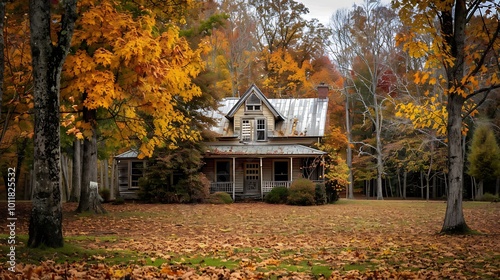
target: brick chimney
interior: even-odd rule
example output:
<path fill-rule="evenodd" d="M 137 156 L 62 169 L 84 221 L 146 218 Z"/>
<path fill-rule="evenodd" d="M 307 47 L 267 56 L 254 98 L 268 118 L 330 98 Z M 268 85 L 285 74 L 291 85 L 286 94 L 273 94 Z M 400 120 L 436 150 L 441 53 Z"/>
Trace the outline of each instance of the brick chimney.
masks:
<path fill-rule="evenodd" d="M 323 82 L 322 82 L 317 86 L 318 98 L 320 99 L 324 99 L 328 98 L 329 86 Z"/>

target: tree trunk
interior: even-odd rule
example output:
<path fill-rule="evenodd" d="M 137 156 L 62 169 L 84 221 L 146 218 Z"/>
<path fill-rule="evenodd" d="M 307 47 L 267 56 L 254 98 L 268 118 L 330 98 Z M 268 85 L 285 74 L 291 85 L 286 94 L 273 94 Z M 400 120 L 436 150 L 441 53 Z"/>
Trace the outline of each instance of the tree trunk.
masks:
<path fill-rule="evenodd" d="M 103 161 L 104 165 L 104 183 L 103 188 L 110 189 L 109 182 L 109 168 L 108 159 L 106 159 Z"/>
<path fill-rule="evenodd" d="M 63 153 L 61 156 L 61 168 L 62 180 L 62 184 L 63 186 L 61 187 L 62 193 L 62 201 L 67 201 L 69 197 L 69 188 L 68 169 L 68 162 L 67 158 Z"/>
<path fill-rule="evenodd" d="M 435 199 L 436 199 L 437 195 L 437 175 L 436 172 L 432 178 L 432 198 Z"/>
<path fill-rule="evenodd" d="M 63 247 L 61 198 L 60 181 L 60 122 L 59 107 L 60 79 L 63 64 L 69 48 L 76 18 L 76 0 L 64 0 L 64 14 L 61 19 L 61 29 L 57 35 L 57 41 L 55 45 L 51 33 L 51 1 L 31 0 L 29 13 L 30 23 L 32 62 L 34 85 L 33 93 L 34 97 L 34 185 L 31 218 L 30 216 L 28 247 L 37 247 L 43 244 L 49 247 Z"/>
<path fill-rule="evenodd" d="M 403 199 L 406 199 L 407 182 L 407 172 L 405 169 L 403 179 Z"/>
<path fill-rule="evenodd" d="M 477 185 L 477 190 L 475 196 L 475 200 L 481 200 L 484 194 L 484 190 L 483 186 L 484 180 L 479 180 L 479 183 Z"/>
<path fill-rule="evenodd" d="M 500 177 L 497 177 L 496 180 L 496 184 L 495 195 L 499 196 L 500 194 Z"/>
<path fill-rule="evenodd" d="M 80 197 L 81 187 L 81 174 L 82 170 L 81 165 L 81 141 L 77 139 L 75 139 L 73 143 L 73 165 L 72 167 L 73 171 L 72 178 L 72 186 L 71 193 L 69 201 L 74 202 L 78 202 Z"/>
<path fill-rule="evenodd" d="M 96 118 L 96 109 L 84 109 L 83 113 L 85 121 L 91 124 L 92 130 L 92 135 L 90 139 L 86 138 L 84 139 L 83 150 L 82 175 L 80 202 L 76 211 L 79 212 L 86 212 L 91 211 L 97 214 L 107 213 L 102 206 L 98 195 L 93 194 L 91 187 L 91 185 L 97 184 L 97 138 L 95 126 Z"/>
<path fill-rule="evenodd" d="M 469 230 L 464 218 L 462 205 L 463 193 L 463 172 L 462 139 L 461 129 L 462 127 L 462 120 L 461 113 L 464 100 L 461 96 L 454 94 L 448 96 L 448 102 L 447 106 L 448 114 L 448 168 L 449 172 L 448 177 L 448 186 L 447 205 L 444 222 L 441 232 L 446 233 L 464 233 Z"/>
<path fill-rule="evenodd" d="M 353 179 L 352 162 L 352 150 L 351 145 L 352 141 L 351 126 L 350 112 L 349 105 L 349 94 L 346 89 L 346 104 L 345 108 L 346 126 L 346 131 L 348 143 L 347 142 L 346 161 L 347 165 L 349 174 L 348 175 L 348 188 L 346 193 L 347 199 L 354 199 L 353 189 L 354 187 Z"/>
<path fill-rule="evenodd" d="M 116 185 L 115 177 L 116 161 L 113 156 L 112 159 L 111 171 L 110 186 L 110 200 L 114 200 L 116 198 L 115 191 L 115 183 Z"/>

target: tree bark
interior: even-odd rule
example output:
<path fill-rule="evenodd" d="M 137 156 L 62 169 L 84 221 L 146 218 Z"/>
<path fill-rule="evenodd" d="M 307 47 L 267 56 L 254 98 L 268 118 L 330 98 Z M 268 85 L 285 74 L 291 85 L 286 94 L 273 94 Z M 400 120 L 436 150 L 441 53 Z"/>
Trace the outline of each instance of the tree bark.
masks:
<path fill-rule="evenodd" d="M 464 218 L 462 205 L 463 193 L 463 172 L 464 160 L 462 138 L 462 110 L 465 99 L 460 93 L 450 92 L 448 95 L 448 101 L 446 107 L 448 113 L 447 124 L 448 154 L 448 168 L 449 172 L 448 177 L 449 186 L 447 200 L 447 205 L 444 222 L 441 233 L 465 233 L 469 230 Z M 467 13 L 465 0 L 455 0 L 454 14 L 452 9 L 442 12 L 442 19 L 441 28 L 447 44 L 450 48 L 451 55 L 455 58 L 453 66 L 447 66 L 447 71 L 448 89 L 459 86 L 457 83 L 461 81 L 465 74 L 464 64 L 465 52 L 465 44 L 466 36 L 465 32 Z"/>
<path fill-rule="evenodd" d="M 403 193 L 402 195 L 403 199 L 406 199 L 407 182 L 407 175 L 408 173 L 405 169 L 403 179 Z"/>
<path fill-rule="evenodd" d="M 499 196 L 500 194 L 500 177 L 497 177 L 496 180 L 496 182 L 495 195 Z"/>
<path fill-rule="evenodd" d="M 57 35 L 57 44 L 52 43 L 51 30 L 51 1 L 31 0 L 29 13 L 30 23 L 32 63 L 34 83 L 34 185 L 31 218 L 30 216 L 28 247 L 37 247 L 43 244 L 49 247 L 63 247 L 60 177 L 60 123 L 59 106 L 60 80 L 63 63 L 68 52 L 76 18 L 76 0 L 64 0 L 64 13 L 61 19 L 61 29 Z"/>
<path fill-rule="evenodd" d="M 78 207 L 76 211 L 79 212 L 88 212 L 90 211 L 99 214 L 106 213 L 106 210 L 103 208 L 98 195 L 94 194 L 91 188 L 91 182 L 97 184 L 97 146 L 96 123 L 96 109 L 86 109 L 85 107 L 83 113 L 85 121 L 91 124 L 92 130 L 92 137 L 84 139 L 83 148 L 82 174 L 81 193 Z"/>
<path fill-rule="evenodd" d="M 81 187 L 81 174 L 82 170 L 81 165 L 81 141 L 77 139 L 75 139 L 73 143 L 73 159 L 72 186 L 71 193 L 69 201 L 72 202 L 78 202 L 80 197 Z"/>
<path fill-rule="evenodd" d="M 347 165 L 349 174 L 348 175 L 348 179 L 349 183 L 348 184 L 347 194 L 347 199 L 354 199 L 353 188 L 354 188 L 352 164 L 352 150 L 351 145 L 352 141 L 351 126 L 350 112 L 349 105 L 349 94 L 346 90 L 346 104 L 345 108 L 346 120 L 346 131 L 348 143 L 347 142 L 346 161 Z"/>
<path fill-rule="evenodd" d="M 447 111 L 448 109 L 448 168 L 449 172 L 448 177 L 448 184 L 447 205 L 444 222 L 441 232 L 446 233 L 463 233 L 469 230 L 464 218 L 462 205 L 463 193 L 463 175 L 462 136 L 461 132 L 462 122 L 461 114 L 463 102 L 463 97 L 453 94 L 448 97 Z"/>

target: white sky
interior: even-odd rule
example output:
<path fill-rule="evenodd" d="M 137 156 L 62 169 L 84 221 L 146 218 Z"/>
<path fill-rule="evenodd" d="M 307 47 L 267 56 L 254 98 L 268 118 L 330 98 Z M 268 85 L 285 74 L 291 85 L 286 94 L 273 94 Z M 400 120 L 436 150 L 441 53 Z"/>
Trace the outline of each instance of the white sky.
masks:
<path fill-rule="evenodd" d="M 309 14 L 305 15 L 304 18 L 309 19 L 316 18 L 325 25 L 328 25 L 331 15 L 334 14 L 337 9 L 351 9 L 354 4 L 358 5 L 358 6 L 365 2 L 365 0 L 297 0 L 295 1 L 300 2 L 306 6 L 309 10 Z M 391 0 L 382 0 L 381 2 L 384 4 L 388 4 Z"/>

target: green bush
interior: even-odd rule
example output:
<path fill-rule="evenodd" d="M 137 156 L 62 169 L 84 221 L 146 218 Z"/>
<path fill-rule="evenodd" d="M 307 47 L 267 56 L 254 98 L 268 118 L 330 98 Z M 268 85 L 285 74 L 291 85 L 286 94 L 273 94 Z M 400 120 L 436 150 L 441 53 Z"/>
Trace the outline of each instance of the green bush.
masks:
<path fill-rule="evenodd" d="M 118 197 L 111 203 L 114 205 L 121 205 L 125 204 L 125 201 L 123 197 Z"/>
<path fill-rule="evenodd" d="M 106 188 L 102 188 L 99 192 L 99 194 L 103 200 L 103 202 L 109 202 L 110 200 L 110 198 L 111 194 L 110 189 Z"/>
<path fill-rule="evenodd" d="M 342 188 L 342 187 L 337 184 L 336 181 L 328 181 L 325 185 L 326 195 L 327 199 L 327 203 L 333 203 L 339 199 L 339 194 L 338 196 L 339 191 L 338 190 Z"/>
<path fill-rule="evenodd" d="M 273 188 L 269 193 L 268 192 L 264 198 L 265 202 L 273 204 L 283 204 L 287 203 L 287 198 L 289 193 L 288 188 L 282 186 Z"/>
<path fill-rule="evenodd" d="M 188 175 L 183 179 L 178 181 L 178 183 L 174 185 L 170 185 L 170 177 L 163 173 L 157 170 L 138 180 L 140 189 L 138 193 L 139 200 L 149 203 L 184 203 L 203 202 L 208 197 L 210 184 L 209 180 L 202 173 Z"/>
<path fill-rule="evenodd" d="M 180 202 L 202 202 L 209 196 L 210 192 L 210 182 L 203 173 L 199 173 L 187 177 L 187 178 L 180 180 L 175 186 Z"/>
<path fill-rule="evenodd" d="M 289 193 L 287 199 L 287 203 L 291 205 L 297 205 L 306 206 L 315 204 L 315 184 L 311 181 L 307 179 L 302 178 L 300 179 L 294 180 L 289 190 Z"/>
<path fill-rule="evenodd" d="M 499 196 L 497 195 L 495 195 L 490 193 L 486 193 L 482 196 L 481 200 L 483 201 L 494 202 L 499 202 L 500 200 Z"/>
<path fill-rule="evenodd" d="M 233 201 L 232 196 L 225 192 L 216 192 L 211 194 L 210 194 L 206 200 L 207 203 L 214 204 L 229 204 L 233 203 Z"/>
<path fill-rule="evenodd" d="M 324 183 L 317 183 L 315 186 L 315 204 L 318 205 L 323 205 L 327 203 L 327 199 L 326 188 Z"/>

